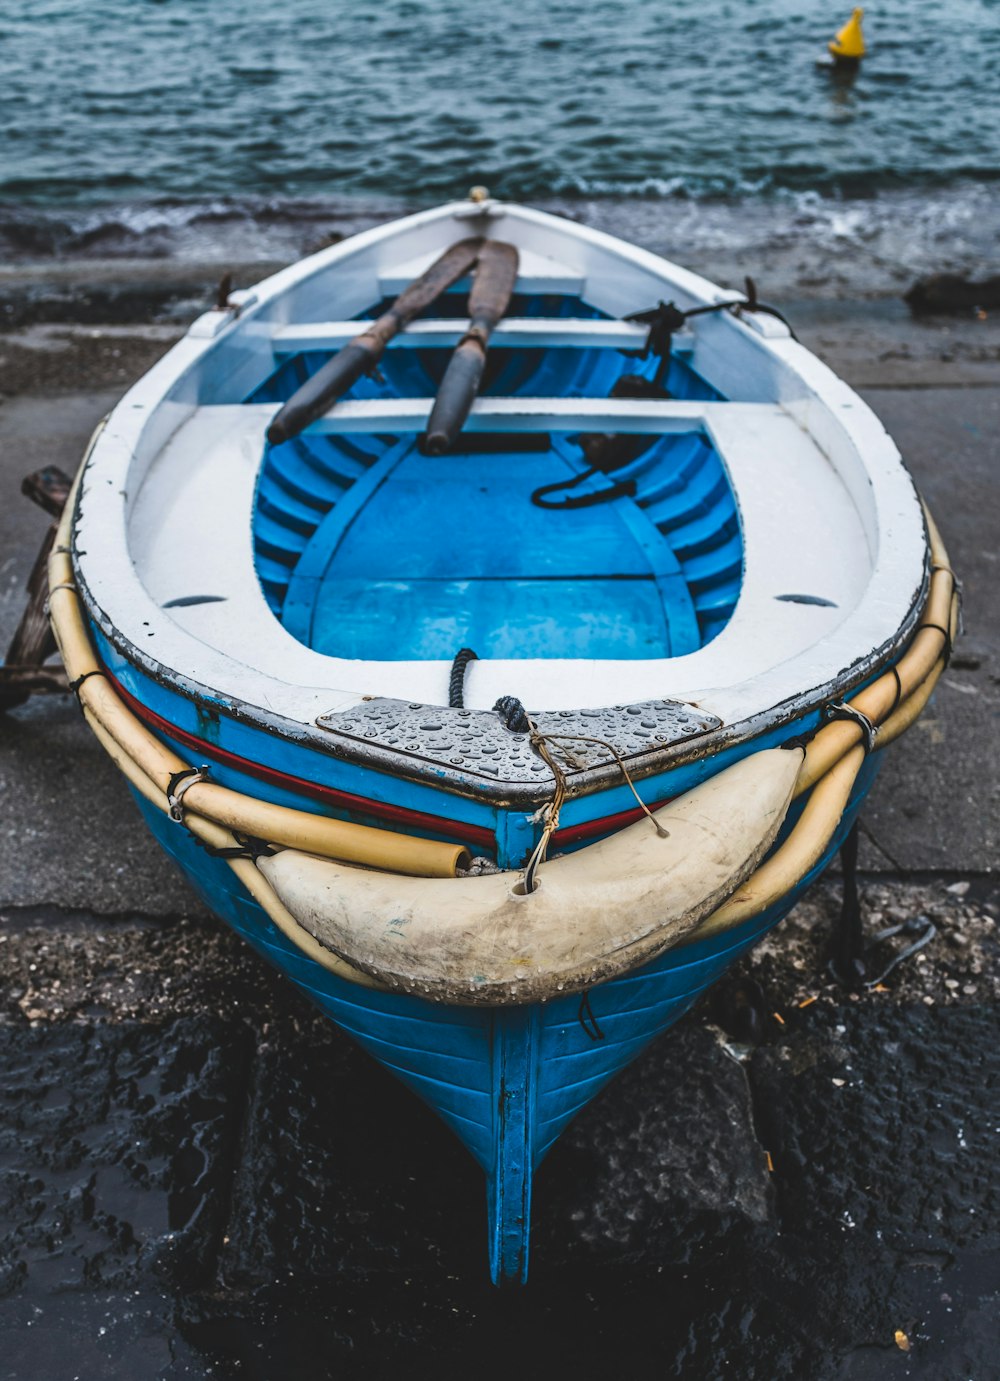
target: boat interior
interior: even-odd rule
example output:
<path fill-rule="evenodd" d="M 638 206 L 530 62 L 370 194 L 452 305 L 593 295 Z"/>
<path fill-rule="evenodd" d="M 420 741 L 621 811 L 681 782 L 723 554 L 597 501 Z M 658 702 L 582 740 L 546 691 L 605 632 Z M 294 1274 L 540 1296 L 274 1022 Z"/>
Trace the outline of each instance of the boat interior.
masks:
<path fill-rule="evenodd" d="M 418 435 L 305 434 L 267 450 L 257 488 L 253 519 L 255 566 L 270 607 L 293 637 L 323 654 L 364 660 L 449 659 L 465 646 L 486 658 L 663 658 L 692 653 L 716 636 L 735 609 L 742 572 L 742 542 L 736 504 L 725 468 L 710 441 L 699 433 L 620 437 L 617 469 L 593 473 L 579 434 L 541 430 L 527 433 L 468 432 L 447 456 L 424 455 Z M 660 360 L 611 345 L 497 345 L 489 350 L 481 397 L 611 398 L 636 377 L 652 383 Z M 438 329 L 440 345 L 386 350 L 377 378 L 363 377 L 347 397 L 377 405 L 391 399 L 434 397 L 451 353 L 444 343 L 458 336 Z M 331 356 L 327 350 L 308 349 L 279 354 L 274 372 L 247 401 L 282 404 Z M 520 293 L 509 309 L 513 323 L 600 322 L 600 313 L 577 297 Z M 685 400 L 718 400 L 720 395 L 679 355 L 670 361 L 664 396 Z M 432 325 L 465 315 L 465 293 L 459 289 L 434 304 Z M 542 507 L 532 496 L 550 485 L 552 507 Z M 377 318 L 391 304 L 384 300 L 364 315 Z"/>
<path fill-rule="evenodd" d="M 485 233 L 518 246 L 519 262 L 511 300 L 492 332 L 481 387 L 456 443 L 443 455 L 422 445 L 434 396 L 469 323 L 470 276 L 458 279 L 392 339 L 375 368 L 298 434 L 275 445 L 265 439 L 277 412 L 456 240 L 470 233 L 464 210 L 450 206 L 378 229 L 293 266 L 197 320 L 182 343 L 119 406 L 95 451 L 83 514 L 103 535 L 80 569 L 109 625 L 164 666 L 189 669 L 198 683 L 304 723 L 370 696 L 447 706 L 451 662 L 463 647 L 478 654 L 466 684 L 466 706 L 486 710 L 504 693 L 552 711 L 669 698 L 698 702 L 728 722 L 833 675 L 898 630 L 915 599 L 907 573 L 924 537 L 912 485 L 877 420 L 772 318 L 724 310 L 739 298 L 633 247 L 525 208 L 502 208 Z M 650 327 L 633 317 L 665 300 L 708 311 L 673 331 L 667 352 L 649 351 Z M 907 547 L 882 548 L 879 527 L 888 509 L 903 516 Z M 143 596 L 127 595 L 130 571 L 140 575 Z M 114 509 L 126 494 L 124 530 Z"/>

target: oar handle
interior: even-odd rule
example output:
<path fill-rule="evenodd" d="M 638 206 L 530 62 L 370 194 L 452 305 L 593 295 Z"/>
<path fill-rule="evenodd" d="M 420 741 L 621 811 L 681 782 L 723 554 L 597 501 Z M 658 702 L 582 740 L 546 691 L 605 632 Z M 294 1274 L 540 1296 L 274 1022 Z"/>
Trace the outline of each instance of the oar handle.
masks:
<path fill-rule="evenodd" d="M 387 312 L 345 346 L 302 385 L 276 414 L 267 431 L 267 440 L 274 446 L 293 438 L 321 416 L 360 378 L 374 369 L 390 340 L 420 312 L 430 305 L 450 286 L 472 269 L 484 243 L 482 237 L 471 237 L 453 244 L 421 275 L 402 292 Z"/>
<path fill-rule="evenodd" d="M 422 444 L 426 454 L 441 455 L 451 449 L 467 419 L 481 382 L 491 333 L 506 311 L 515 287 L 519 261 L 516 246 L 488 239 L 482 246 L 469 299 L 470 327 L 454 351 L 438 390 Z"/>
<path fill-rule="evenodd" d="M 344 393 L 360 378 L 376 366 L 381 353 L 368 348 L 358 337 L 345 346 L 302 385 L 277 413 L 267 430 L 267 439 L 273 445 L 278 445 L 298 435 L 309 425 L 328 410 L 332 403 Z"/>

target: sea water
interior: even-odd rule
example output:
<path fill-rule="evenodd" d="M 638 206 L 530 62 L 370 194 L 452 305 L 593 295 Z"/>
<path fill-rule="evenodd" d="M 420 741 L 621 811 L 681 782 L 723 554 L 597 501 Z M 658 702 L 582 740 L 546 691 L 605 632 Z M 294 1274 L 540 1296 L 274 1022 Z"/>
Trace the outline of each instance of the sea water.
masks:
<path fill-rule="evenodd" d="M 353 0 L 39 0 L 30 6 L 0 5 L 0 248 L 10 258 L 168 254 L 294 257 L 324 233 L 464 194 L 476 182 L 498 195 L 550 206 L 652 244 L 665 214 L 682 223 L 693 248 L 746 233 L 804 235 L 893 257 L 919 244 L 918 268 L 939 266 L 938 245 L 964 248 L 964 268 L 996 261 L 1000 197 L 1000 2 L 988 0 L 881 0 L 864 18 L 870 53 L 853 81 L 818 64 L 851 5 L 823 0 L 517 0 Z"/>

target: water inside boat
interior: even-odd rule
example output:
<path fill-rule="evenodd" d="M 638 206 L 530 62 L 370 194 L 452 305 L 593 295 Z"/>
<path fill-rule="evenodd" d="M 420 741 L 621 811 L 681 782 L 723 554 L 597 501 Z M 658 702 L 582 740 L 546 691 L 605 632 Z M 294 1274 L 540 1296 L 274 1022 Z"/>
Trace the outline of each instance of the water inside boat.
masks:
<path fill-rule="evenodd" d="M 451 454 L 434 458 L 421 453 L 418 436 L 306 435 L 267 450 L 257 487 L 253 533 L 257 573 L 272 611 L 298 641 L 326 655 L 367 660 L 449 659 L 464 646 L 487 658 L 661 658 L 689 654 L 712 640 L 729 621 L 739 595 L 743 553 L 736 503 L 724 466 L 706 436 L 694 433 L 629 439 L 638 455 L 612 473 L 580 478 L 590 467 L 579 438 L 569 434 L 465 434 Z M 608 397 L 623 374 L 652 379 L 658 363 L 613 348 L 491 348 L 481 395 L 485 397 Z M 371 400 L 433 396 L 449 359 L 448 350 L 413 348 L 386 351 L 377 376 L 359 380 L 348 397 Z M 285 357 L 247 402 L 284 403 L 332 352 L 303 350 Z M 576 297 L 520 294 L 510 305 L 509 316 L 594 319 L 602 315 Z M 562 511 L 539 507 L 531 498 L 538 486 L 577 481 L 553 498 L 596 495 L 613 485 L 632 482 L 635 494 Z M 669 394 L 679 400 L 717 400 L 721 396 L 681 358 L 672 358 L 667 382 Z M 434 305 L 434 316 L 463 315 L 465 297 L 456 291 Z M 383 301 L 363 316 L 376 316 L 390 304 Z"/>

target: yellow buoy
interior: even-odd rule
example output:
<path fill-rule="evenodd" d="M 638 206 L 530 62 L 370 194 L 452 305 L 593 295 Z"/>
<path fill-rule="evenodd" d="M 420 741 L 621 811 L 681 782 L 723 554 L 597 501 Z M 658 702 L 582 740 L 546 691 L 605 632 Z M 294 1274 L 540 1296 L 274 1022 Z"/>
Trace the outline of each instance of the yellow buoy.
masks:
<path fill-rule="evenodd" d="M 854 8 L 851 18 L 837 33 L 835 37 L 828 45 L 830 52 L 837 62 L 856 63 L 864 56 L 866 51 L 862 28 L 863 8 Z"/>

